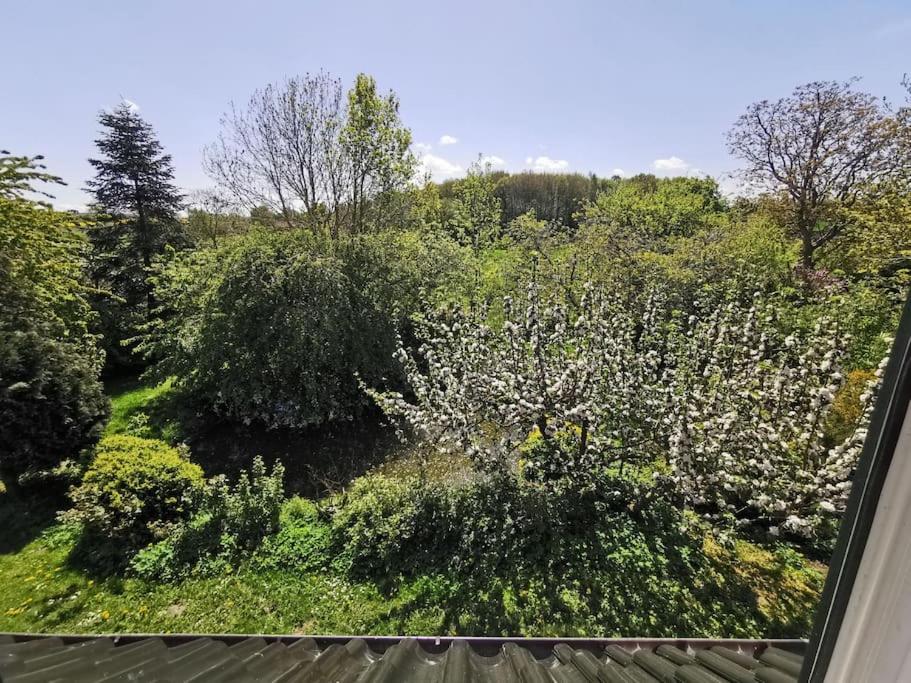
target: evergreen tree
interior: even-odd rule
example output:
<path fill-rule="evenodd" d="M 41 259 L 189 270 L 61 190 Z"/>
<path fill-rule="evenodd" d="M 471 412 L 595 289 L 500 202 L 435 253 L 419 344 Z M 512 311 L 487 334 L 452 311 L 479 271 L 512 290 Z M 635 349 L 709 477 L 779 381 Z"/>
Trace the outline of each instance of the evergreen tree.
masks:
<path fill-rule="evenodd" d="M 103 217 L 90 231 L 92 247 L 90 272 L 97 287 L 107 289 L 115 296 L 98 302 L 103 334 L 115 363 L 119 354 L 119 342 L 135 334 L 135 326 L 149 319 L 155 307 L 149 273 L 154 257 L 168 246 L 179 248 L 187 246 L 189 240 L 177 214 L 184 200 L 173 182 L 173 167 L 170 155 L 164 153 L 151 125 L 125 102 L 112 112 L 102 112 L 98 118 L 104 130 L 96 143 L 102 158 L 88 160 L 96 170 L 95 178 L 87 182 L 87 188 L 95 197 L 96 209 Z"/>

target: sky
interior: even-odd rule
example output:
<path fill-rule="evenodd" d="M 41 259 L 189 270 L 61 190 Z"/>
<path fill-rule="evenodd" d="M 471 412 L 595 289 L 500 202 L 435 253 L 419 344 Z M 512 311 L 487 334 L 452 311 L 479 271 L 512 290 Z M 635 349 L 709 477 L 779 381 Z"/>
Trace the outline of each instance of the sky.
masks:
<path fill-rule="evenodd" d="M 738 164 L 726 151 L 725 132 L 752 101 L 785 97 L 799 83 L 862 77 L 860 88 L 900 104 L 902 74 L 911 71 L 911 1 L 858 2 L 803 0 L 607 1 L 461 0 L 457 3 L 335 0 L 135 2 L 0 0 L 0 22 L 7 65 L 0 80 L 0 148 L 19 154 L 44 154 L 48 168 L 69 183 L 55 190 L 57 208 L 81 208 L 89 199 L 82 188 L 93 171 L 86 160 L 94 154 L 98 113 L 124 99 L 134 102 L 174 159 L 177 183 L 188 191 L 211 185 L 201 166 L 202 149 L 217 137 L 220 117 L 233 102 L 244 103 L 256 88 L 289 76 L 323 69 L 351 84 L 358 71 L 372 74 L 382 90 L 393 89 L 400 98 L 402 120 L 412 130 L 417 156 L 436 179 L 458 176 L 481 154 L 495 167 L 511 171 L 531 170 L 664 175 L 708 173 L 723 181 Z"/>

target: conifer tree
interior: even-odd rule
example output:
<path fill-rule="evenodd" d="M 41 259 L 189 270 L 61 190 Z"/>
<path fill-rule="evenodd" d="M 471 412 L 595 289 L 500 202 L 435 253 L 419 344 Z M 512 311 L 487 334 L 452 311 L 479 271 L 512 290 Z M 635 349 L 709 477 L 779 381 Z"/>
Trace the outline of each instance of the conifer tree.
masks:
<path fill-rule="evenodd" d="M 103 336 L 109 364 L 117 365 L 136 361 L 125 349 L 124 341 L 137 335 L 138 327 L 153 317 L 155 304 L 150 278 L 150 271 L 154 258 L 168 247 L 181 248 L 189 245 L 189 238 L 177 215 L 184 200 L 174 183 L 171 156 L 165 153 L 153 129 L 130 104 L 123 103 L 111 112 L 101 112 L 99 118 L 103 130 L 96 142 L 101 158 L 88 160 L 97 173 L 86 187 L 94 196 L 98 219 L 89 232 L 92 248 L 89 261 L 89 272 L 97 289 L 109 292 L 107 296 L 95 297 L 94 305 L 99 314 L 100 331 Z"/>
<path fill-rule="evenodd" d="M 189 241 L 177 215 L 184 199 L 173 182 L 173 168 L 171 156 L 165 153 L 152 127 L 128 103 L 123 103 L 111 112 L 102 112 L 98 119 L 104 129 L 96 144 L 101 154 L 101 159 L 89 159 L 89 163 L 96 169 L 96 176 L 86 184 L 95 198 L 97 210 L 105 217 L 92 231 L 93 255 L 93 276 L 98 284 L 104 284 L 133 307 L 146 306 L 146 316 L 151 314 L 154 304 L 148 277 L 153 258 L 168 246 L 183 247 Z"/>

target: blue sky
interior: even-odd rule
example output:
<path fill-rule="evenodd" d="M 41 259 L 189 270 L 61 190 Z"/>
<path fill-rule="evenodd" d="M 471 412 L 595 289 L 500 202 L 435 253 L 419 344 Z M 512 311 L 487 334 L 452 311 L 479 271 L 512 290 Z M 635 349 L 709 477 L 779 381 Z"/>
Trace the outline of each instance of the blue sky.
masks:
<path fill-rule="evenodd" d="M 7 62 L 1 87 L 0 146 L 20 154 L 45 154 L 49 167 L 70 183 L 56 192 L 59 207 L 78 207 L 87 201 L 81 189 L 89 175 L 99 110 L 126 98 L 136 103 L 174 159 L 178 184 L 191 190 L 209 184 L 200 166 L 201 149 L 217 135 L 219 117 L 231 101 L 244 102 L 255 88 L 293 74 L 324 69 L 350 82 L 359 70 L 374 75 L 382 89 L 393 88 L 401 99 L 403 117 L 436 177 L 459 173 L 482 152 L 508 169 L 547 168 L 611 174 L 614 170 L 725 174 L 737 166 L 725 150 L 724 132 L 751 101 L 786 95 L 795 85 L 811 80 L 862 77 L 862 88 L 901 102 L 901 74 L 911 70 L 911 4 L 908 0 L 875 2 L 799 1 L 560 1 L 362 2 L 289 0 L 285 2 L 55 1 L 4 2 L 2 31 Z"/>

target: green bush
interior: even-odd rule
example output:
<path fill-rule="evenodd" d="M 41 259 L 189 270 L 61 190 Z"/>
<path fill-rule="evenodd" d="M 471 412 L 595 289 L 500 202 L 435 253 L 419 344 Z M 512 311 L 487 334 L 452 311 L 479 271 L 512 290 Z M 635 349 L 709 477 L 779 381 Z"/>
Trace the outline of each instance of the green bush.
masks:
<path fill-rule="evenodd" d="M 94 459 L 86 471 L 80 484 L 69 491 L 74 507 L 63 514 L 63 520 L 81 523 L 89 537 L 112 541 L 121 545 L 121 552 L 127 554 L 165 536 L 176 524 L 189 518 L 194 508 L 194 500 L 201 493 L 204 483 L 202 470 L 177 449 L 159 441 L 124 435 L 105 437 L 98 445 Z"/>
<path fill-rule="evenodd" d="M 330 526 L 320 518 L 320 514 L 312 501 L 298 497 L 293 497 L 285 502 L 281 509 L 278 533 L 265 539 L 256 556 L 257 565 L 264 569 L 287 571 L 310 571 L 324 568 L 328 565 L 330 556 Z"/>
<path fill-rule="evenodd" d="M 388 386 L 400 372 L 393 358 L 396 329 L 419 304 L 422 288 L 431 289 L 457 261 L 454 250 L 427 244 L 412 235 L 393 233 L 354 238 L 330 244 L 311 235 L 257 232 L 236 239 L 218 250 L 173 255 L 156 276 L 156 300 L 171 314 L 151 324 L 142 346 L 160 378 L 176 376 L 178 385 L 231 419 L 274 427 L 299 427 L 353 418 L 370 405 L 358 382 L 358 375 L 371 386 Z"/>
<path fill-rule="evenodd" d="M 345 496 L 332 520 L 332 538 L 334 551 L 345 558 L 349 571 L 379 577 L 444 569 L 466 577 L 528 570 L 543 571 L 572 559 L 582 565 L 602 559 L 604 549 L 599 543 L 612 529 L 630 525 L 664 535 L 677 533 L 685 524 L 671 502 L 675 499 L 664 478 L 641 484 L 602 473 L 595 486 L 530 485 L 506 476 L 480 479 L 458 488 L 412 480 L 399 481 L 380 475 L 370 475 L 357 480 Z"/>
<path fill-rule="evenodd" d="M 83 276 L 84 235 L 71 214 L 59 213 L 23 200 L 0 197 L 0 372 L 0 470 L 17 476 L 27 471 L 52 470 L 63 460 L 76 458 L 81 450 L 96 443 L 108 411 L 108 403 L 98 379 L 103 359 L 95 337 L 87 332 L 92 314 L 87 298 L 89 292 Z"/>
<path fill-rule="evenodd" d="M 169 581 L 180 579 L 190 574 L 211 574 L 229 570 L 238 562 L 250 556 L 266 538 L 277 533 L 284 498 L 283 487 L 284 468 L 277 462 L 270 475 L 260 457 L 254 459 L 250 473 L 242 471 L 233 487 L 221 476 L 210 479 L 199 497 L 194 517 L 174 526 L 168 537 L 138 552 L 130 564 L 131 571 L 142 578 Z"/>
<path fill-rule="evenodd" d="M 455 544 L 451 500 L 448 489 L 439 485 L 419 485 L 416 479 L 397 480 L 381 475 L 372 475 L 357 479 L 332 519 L 332 544 L 350 571 L 380 577 L 393 575 L 405 571 L 416 571 L 419 565 L 449 564 L 446 558 Z"/>

